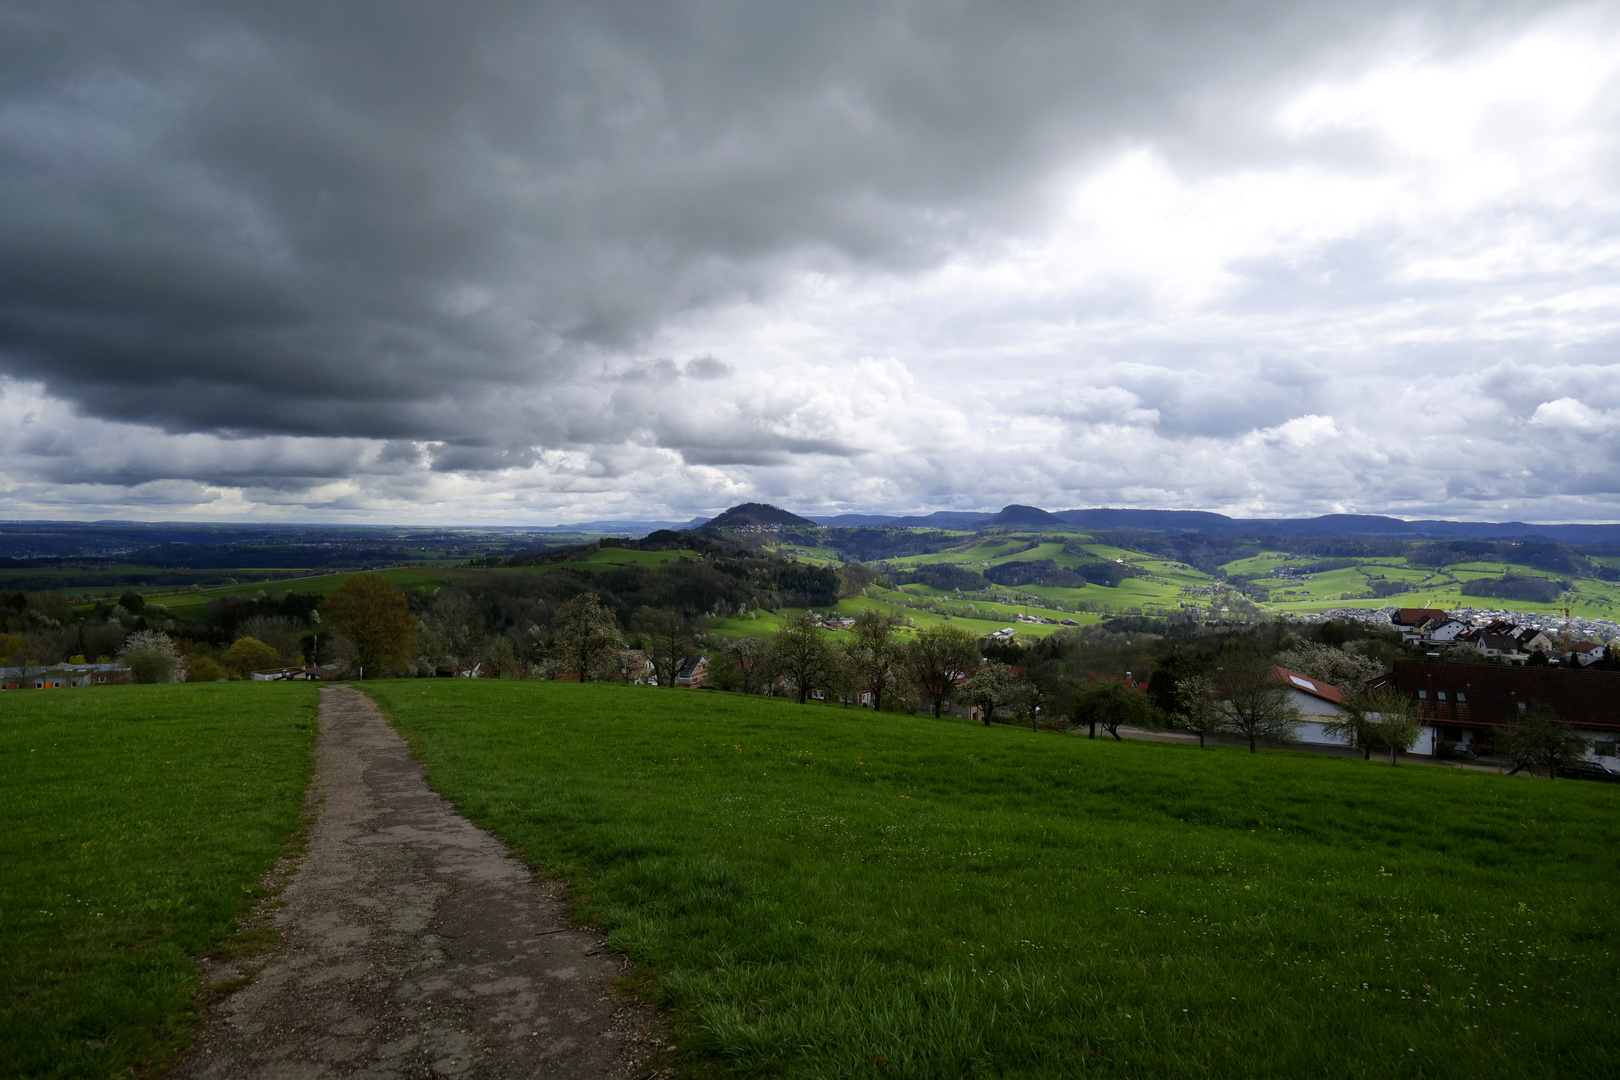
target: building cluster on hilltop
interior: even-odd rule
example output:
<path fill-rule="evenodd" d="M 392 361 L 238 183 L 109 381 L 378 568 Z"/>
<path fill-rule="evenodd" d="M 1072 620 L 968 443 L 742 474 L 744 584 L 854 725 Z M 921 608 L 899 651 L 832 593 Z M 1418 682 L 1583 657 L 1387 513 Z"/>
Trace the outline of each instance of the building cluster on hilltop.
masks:
<path fill-rule="evenodd" d="M 1481 623 L 1476 622 L 1467 614 L 1436 609 L 1397 609 L 1390 617 L 1390 622 L 1401 634 L 1404 641 L 1437 649 L 1446 646 L 1470 647 L 1486 659 L 1511 664 L 1534 663 L 1538 657 L 1551 665 L 1564 664 L 1586 667 L 1605 659 L 1609 651 L 1609 642 L 1575 638 L 1567 626 L 1561 634 L 1558 629 L 1493 617 Z"/>

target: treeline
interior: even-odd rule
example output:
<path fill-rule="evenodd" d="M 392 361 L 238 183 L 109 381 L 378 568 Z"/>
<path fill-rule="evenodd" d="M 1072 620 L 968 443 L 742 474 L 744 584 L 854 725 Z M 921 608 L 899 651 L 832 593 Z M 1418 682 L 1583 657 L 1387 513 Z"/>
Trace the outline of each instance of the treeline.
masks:
<path fill-rule="evenodd" d="M 939 552 L 962 544 L 964 538 L 959 535 L 940 531 L 910 531 L 872 527 L 868 528 L 828 528 L 823 536 L 809 537 L 810 542 L 825 544 L 844 557 L 866 563 Z M 800 542 L 796 534 L 791 540 Z"/>
<path fill-rule="evenodd" d="M 1606 580 L 1620 580 L 1620 571 L 1597 564 L 1586 554 L 1568 544 L 1549 541 L 1451 541 L 1440 543 L 1413 545 L 1407 556 L 1412 564 L 1438 567 L 1470 562 L 1493 562 L 1521 564 L 1562 574 L 1600 577 Z"/>
<path fill-rule="evenodd" d="M 1115 588 L 1127 578 L 1148 576 L 1145 571 L 1131 565 L 1093 558 L 1089 561 L 1069 568 L 1049 559 L 1009 562 L 988 567 L 980 571 L 953 564 L 937 564 L 909 567 L 900 571 L 888 570 L 888 577 L 896 584 L 922 584 L 945 591 L 973 592 L 987 589 L 991 585 L 1014 587 L 1033 585 L 1079 588 L 1092 584 Z"/>
<path fill-rule="evenodd" d="M 1238 626 L 1132 619 L 1057 634 L 1027 645 L 978 640 L 950 624 L 927 628 L 903 639 L 896 635 L 892 616 L 869 610 L 858 618 L 849 638 L 835 643 L 809 620 L 798 620 L 773 639 L 749 638 L 725 643 L 709 659 L 709 685 L 717 689 L 870 706 L 896 711 L 968 714 L 983 722 L 1020 723 L 1040 727 L 1083 725 L 1118 737 L 1121 727 L 1183 726 L 1203 734 L 1240 734 L 1251 740 L 1285 740 L 1299 717 L 1269 671 L 1275 663 L 1357 693 L 1406 649 L 1393 631 L 1339 621 L 1295 630 L 1280 623 Z"/>
<path fill-rule="evenodd" d="M 710 535 L 664 532 L 639 541 L 604 541 L 580 547 L 499 559 L 501 570 L 475 568 L 449 573 L 449 584 L 441 589 L 398 591 L 410 640 L 391 644 L 386 661 L 371 659 L 372 670 L 417 674 L 468 670 L 483 663 L 501 674 L 534 673 L 552 662 L 553 625 L 559 610 L 577 597 L 588 596 L 626 633 L 641 609 L 671 611 L 686 625 L 700 628 L 705 618 L 789 607 L 829 606 L 878 580 L 865 566 L 826 567 L 799 563 L 760 552 L 744 543 Z M 178 618 L 166 605 L 130 590 L 116 601 L 101 601 L 82 613 L 57 594 L 16 592 L 0 595 L 0 666 L 29 667 L 122 660 L 133 648 L 163 652 L 169 660 L 149 668 L 163 678 L 185 676 L 195 680 L 240 677 L 264 668 L 318 664 L 342 671 L 363 665 L 368 647 L 353 628 L 322 623 L 328 599 L 315 594 L 274 591 L 209 600 L 201 617 Z M 699 555 L 650 564 L 567 566 L 612 546 L 649 551 L 692 550 Z M 387 582 L 375 574 L 350 578 Z"/>

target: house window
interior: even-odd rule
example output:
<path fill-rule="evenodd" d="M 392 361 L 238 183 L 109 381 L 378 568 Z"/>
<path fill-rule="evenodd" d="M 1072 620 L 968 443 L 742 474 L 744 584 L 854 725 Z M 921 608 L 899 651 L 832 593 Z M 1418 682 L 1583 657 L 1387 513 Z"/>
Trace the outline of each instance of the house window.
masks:
<path fill-rule="evenodd" d="M 1443 691 L 1437 692 L 1437 699 L 1442 702 L 1447 700 L 1447 692 Z"/>
<path fill-rule="evenodd" d="M 1418 698 L 1421 700 L 1427 700 L 1427 691 L 1420 689 L 1417 693 Z"/>
<path fill-rule="evenodd" d="M 1612 742 L 1595 742 L 1593 745 L 1593 752 L 1598 755 L 1608 757 L 1616 756 L 1620 749 L 1620 744 Z"/>
<path fill-rule="evenodd" d="M 1459 703 L 1466 703 L 1467 700 L 1465 692 L 1456 692 L 1456 701 Z"/>
<path fill-rule="evenodd" d="M 1522 712 L 1527 710 L 1527 706 L 1526 702 L 1521 701 L 1517 703 L 1518 710 Z"/>

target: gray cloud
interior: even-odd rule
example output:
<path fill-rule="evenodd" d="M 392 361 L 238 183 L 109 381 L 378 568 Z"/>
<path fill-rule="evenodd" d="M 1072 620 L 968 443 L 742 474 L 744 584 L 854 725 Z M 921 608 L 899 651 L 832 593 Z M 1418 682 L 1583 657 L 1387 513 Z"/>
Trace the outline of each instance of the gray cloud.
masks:
<path fill-rule="evenodd" d="M 1085 176 L 1134 147 L 1150 146 L 1186 186 L 1236 170 L 1311 168 L 1375 177 L 1395 159 L 1377 133 L 1332 126 L 1283 139 L 1271 119 L 1278 96 L 1322 78 L 1351 78 L 1402 32 L 1442 59 L 1519 32 L 1543 8 L 1510 3 L 1147 4 L 688 4 L 590 3 L 0 6 L 0 371 L 44 419 L 16 435 L 13 506 L 40 506 L 39 483 L 128 488 L 131 501 L 200 498 L 187 484 L 241 489 L 270 504 L 408 515 L 413 501 L 466 509 L 499 484 L 534 497 L 515 511 L 545 513 L 633 497 L 704 509 L 757 489 L 808 505 L 955 505 L 959 500 L 1253 502 L 1316 507 L 1375 494 L 1454 505 L 1535 497 L 1531 486 L 1461 470 L 1449 481 L 1414 480 L 1374 430 L 1370 402 L 1394 400 L 1430 355 L 1437 387 L 1464 373 L 1521 462 L 1594 433 L 1613 400 L 1614 319 L 1557 329 L 1570 272 L 1531 265 L 1468 285 L 1409 272 L 1433 251 L 1486 250 L 1497 235 L 1478 218 L 1369 222 L 1306 242 L 1231 256 L 1209 315 L 1166 317 L 1160 268 L 1078 273 L 1066 285 L 997 300 L 981 288 L 929 285 L 961 264 L 992 265 L 1051 235 Z M 1620 231 L 1576 197 L 1555 208 L 1514 208 L 1549 243 L 1600 248 Z M 1311 416 L 1340 418 L 1334 461 L 1270 473 L 1271 443 L 1307 438 Z M 1407 341 L 1367 329 L 1412 305 Z M 1570 496 L 1603 501 L 1603 482 L 1572 470 Z M 1501 345 L 1488 356 L 1478 334 L 1442 335 L 1436 328 L 1486 324 Z M 1254 455 L 1245 472 L 1199 446 Z M 1136 433 L 1092 445 L 1101 428 Z M 1611 260 L 1584 281 L 1613 282 Z"/>

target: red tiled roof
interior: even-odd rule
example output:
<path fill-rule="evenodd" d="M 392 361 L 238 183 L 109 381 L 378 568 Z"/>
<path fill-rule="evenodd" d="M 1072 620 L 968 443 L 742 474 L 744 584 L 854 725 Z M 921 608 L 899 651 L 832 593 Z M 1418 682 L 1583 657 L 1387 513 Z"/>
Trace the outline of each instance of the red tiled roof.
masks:
<path fill-rule="evenodd" d="M 1335 705 L 1343 705 L 1346 696 L 1343 691 L 1333 685 L 1278 666 L 1273 666 L 1271 670 L 1274 679 L 1284 685 L 1319 698 Z"/>
<path fill-rule="evenodd" d="M 1516 723 L 1521 712 L 1520 706 L 1549 705 L 1563 721 L 1584 727 L 1620 728 L 1620 672 L 1595 671 L 1556 667 L 1521 667 L 1490 664 L 1397 661 L 1394 672 L 1374 681 L 1373 686 L 1391 686 L 1413 697 L 1422 689 L 1426 696 L 1418 701 L 1420 717 L 1436 722 L 1497 726 Z M 1465 701 L 1457 702 L 1457 692 L 1465 694 Z M 1439 700 L 1439 692 L 1446 692 L 1446 701 Z"/>
<path fill-rule="evenodd" d="M 1392 619 L 1393 623 L 1401 625 L 1414 626 L 1431 619 L 1444 619 L 1448 613 L 1441 609 L 1400 608 Z"/>

